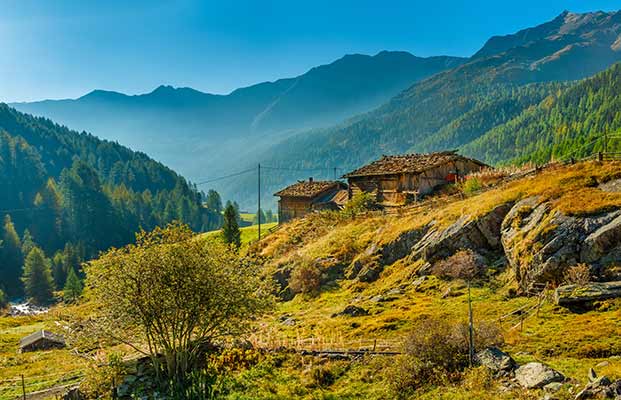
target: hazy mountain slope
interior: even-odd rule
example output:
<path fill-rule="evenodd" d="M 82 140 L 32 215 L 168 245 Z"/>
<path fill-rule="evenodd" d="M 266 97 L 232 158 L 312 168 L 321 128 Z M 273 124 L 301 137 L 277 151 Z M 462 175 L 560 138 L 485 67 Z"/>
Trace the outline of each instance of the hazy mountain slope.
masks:
<path fill-rule="evenodd" d="M 103 138 L 114 140 L 147 153 L 188 176 L 201 177 L 214 169 L 224 171 L 243 160 L 247 146 L 267 146 L 272 143 L 271 134 L 280 138 L 287 132 L 332 124 L 357 113 L 372 109 L 417 81 L 443 70 L 461 64 L 465 59 L 453 57 L 420 58 L 405 52 L 382 52 L 374 56 L 348 55 L 330 64 L 317 67 L 298 77 L 263 83 L 236 90 L 227 95 L 213 95 L 186 88 L 159 87 L 151 93 L 133 96 L 98 90 L 78 99 L 14 104 L 18 110 L 48 117 L 75 129 L 83 129 Z M 205 159 L 205 152 L 217 155 Z"/>
<path fill-rule="evenodd" d="M 619 42 L 621 34 L 621 12 L 576 14 L 566 12 L 550 22 L 515 35 L 490 40 L 471 61 L 453 69 L 435 75 L 414 85 L 374 111 L 334 127 L 301 134 L 286 139 L 261 155 L 260 159 L 291 167 L 318 168 L 341 167 L 346 170 L 385 154 L 409 151 L 424 151 L 460 147 L 481 136 L 493 127 L 507 122 L 529 107 L 537 104 L 550 93 L 558 90 L 559 86 L 550 82 L 580 79 L 601 71 L 621 58 Z M 273 189 L 295 179 L 294 173 L 281 173 L 272 178 Z M 238 187 L 230 187 L 230 191 L 243 191 L 247 185 L 241 181 Z"/>
<path fill-rule="evenodd" d="M 552 94 L 537 106 L 529 108 L 508 122 L 496 127 L 463 148 L 463 152 L 480 158 L 488 162 L 495 163 L 507 162 L 518 163 L 529 161 L 540 162 L 569 157 L 579 158 L 604 149 L 603 133 L 618 133 L 621 127 L 621 64 L 616 64 L 607 70 L 592 77 L 577 83 L 570 87 Z M 608 151 L 621 151 L 621 139 L 609 139 Z"/>

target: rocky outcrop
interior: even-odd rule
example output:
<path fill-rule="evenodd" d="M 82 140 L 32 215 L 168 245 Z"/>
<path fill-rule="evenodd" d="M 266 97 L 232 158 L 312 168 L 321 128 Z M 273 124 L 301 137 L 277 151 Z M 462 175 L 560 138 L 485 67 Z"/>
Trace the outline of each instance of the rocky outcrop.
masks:
<path fill-rule="evenodd" d="M 498 374 L 511 371 L 517 367 L 516 363 L 510 355 L 495 347 L 490 347 L 481 351 L 476 354 L 476 361 L 481 365 Z"/>
<path fill-rule="evenodd" d="M 437 229 L 432 225 L 424 236 L 412 247 L 411 256 L 414 260 L 421 258 L 431 263 L 450 256 L 461 249 L 471 249 L 483 254 L 497 252 L 501 250 L 500 232 L 503 220 L 511 208 L 513 203 L 506 203 L 498 206 L 485 215 L 475 218 L 465 215 L 445 229 Z"/>
<path fill-rule="evenodd" d="M 519 367 L 515 371 L 515 379 L 521 386 L 527 389 L 543 388 L 545 386 L 553 382 L 562 382 L 566 379 L 561 373 L 544 364 L 536 362 L 531 362 Z"/>
<path fill-rule="evenodd" d="M 596 301 L 621 297 L 621 281 L 617 281 L 615 282 L 593 282 L 586 285 L 567 285 L 558 287 L 555 291 L 555 303 L 561 306 L 565 306 L 584 305 Z"/>
<path fill-rule="evenodd" d="M 561 283 L 568 267 L 584 262 L 594 266 L 596 270 L 621 257 L 621 210 L 594 216 L 569 216 L 551 208 L 550 203 L 542 202 L 536 197 L 530 197 L 515 204 L 503 221 L 501 231 L 501 238 L 506 257 L 514 270 L 519 284 L 523 292 L 534 290 L 537 286 L 548 282 Z"/>
<path fill-rule="evenodd" d="M 365 316 L 369 314 L 367 310 L 361 307 L 356 306 L 352 305 L 347 305 L 345 309 L 338 313 L 333 314 L 332 317 L 346 316 L 350 317 Z"/>
<path fill-rule="evenodd" d="M 382 246 L 375 244 L 371 246 L 359 257 L 353 261 L 345 271 L 345 277 L 348 279 L 357 279 L 362 282 L 372 282 L 378 279 L 385 266 L 390 265 L 399 260 L 409 255 L 413 246 L 424 236 L 425 229 L 415 229 L 402 233 L 395 239 Z"/>
<path fill-rule="evenodd" d="M 575 398 L 576 400 L 595 399 L 613 399 L 621 397 L 621 380 L 617 380 L 616 382 L 612 382 L 608 377 L 604 376 L 598 377 L 593 369 L 590 369 L 589 374 L 589 381 L 583 390 L 578 393 Z"/>

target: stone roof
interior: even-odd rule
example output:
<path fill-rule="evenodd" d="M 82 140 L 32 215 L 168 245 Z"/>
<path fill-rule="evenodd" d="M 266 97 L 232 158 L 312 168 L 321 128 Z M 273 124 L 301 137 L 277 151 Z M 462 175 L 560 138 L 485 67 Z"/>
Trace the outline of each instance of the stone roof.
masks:
<path fill-rule="evenodd" d="M 274 193 L 275 196 L 285 197 L 289 197 L 312 198 L 321 194 L 328 190 L 335 188 L 341 189 L 341 188 L 345 187 L 344 183 L 337 181 L 316 181 L 311 180 L 307 181 L 300 181 L 281 190 L 281 191 Z"/>
<path fill-rule="evenodd" d="M 388 175 L 406 173 L 419 174 L 431 168 L 450 162 L 458 160 L 468 160 L 483 166 L 487 165 L 477 160 L 468 158 L 460 155 L 455 151 L 447 151 L 423 154 L 408 154 L 402 155 L 382 156 L 382 158 L 344 175 L 344 178 L 381 175 Z"/>
<path fill-rule="evenodd" d="M 25 337 L 20 340 L 20 348 L 28 346 L 38 341 L 43 339 L 55 342 L 64 345 L 65 343 L 64 339 L 60 336 L 48 331 L 43 330 L 39 330 Z"/>

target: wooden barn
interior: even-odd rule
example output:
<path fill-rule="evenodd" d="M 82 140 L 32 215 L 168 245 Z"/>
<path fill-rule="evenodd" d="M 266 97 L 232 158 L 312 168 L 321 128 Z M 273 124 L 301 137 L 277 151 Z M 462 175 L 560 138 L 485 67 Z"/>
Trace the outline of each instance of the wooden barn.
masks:
<path fill-rule="evenodd" d="M 343 182 L 337 181 L 315 181 L 311 178 L 307 181 L 300 181 L 274 194 L 280 197 L 278 204 L 278 215 L 280 223 L 286 222 L 292 219 L 302 217 L 315 210 L 333 209 L 337 209 L 348 200 L 347 186 Z"/>
<path fill-rule="evenodd" d="M 431 193 L 435 189 L 448 183 L 455 182 L 461 177 L 489 166 L 479 161 L 462 156 L 455 151 L 445 151 L 426 154 L 410 154 L 390 156 L 384 156 L 380 159 L 342 176 L 348 180 L 350 198 L 357 193 L 362 192 L 370 193 L 376 196 L 377 201 L 388 204 L 402 204 L 412 201 L 416 201 L 419 197 Z"/>
<path fill-rule="evenodd" d="M 62 336 L 57 335 L 48 331 L 42 330 L 33 333 L 21 339 L 19 349 L 20 352 L 25 352 L 42 350 L 46 350 L 65 347 L 65 342 Z"/>

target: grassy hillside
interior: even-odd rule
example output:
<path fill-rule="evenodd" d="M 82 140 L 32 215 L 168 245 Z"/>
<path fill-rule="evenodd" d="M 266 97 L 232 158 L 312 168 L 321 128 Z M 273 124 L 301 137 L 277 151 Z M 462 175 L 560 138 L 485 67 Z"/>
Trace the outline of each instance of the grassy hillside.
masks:
<path fill-rule="evenodd" d="M 569 166 L 557 166 L 517 180 L 499 181 L 497 176 L 485 181 L 483 191 L 470 197 L 440 196 L 393 214 L 370 212 L 354 216 L 331 212 L 314 214 L 304 219 L 291 221 L 247 249 L 265 260 L 264 272 L 270 275 L 305 263 L 320 265 L 326 278 L 319 290 L 280 301 L 275 310 L 256 322 L 250 341 L 270 349 L 284 345 L 305 348 L 386 348 L 400 350 L 403 338 L 425 318 L 434 317 L 457 324 L 467 320 L 467 298 L 464 282 L 445 280 L 432 276 L 421 279 L 416 273 L 422 262 L 401 258 L 385 266 L 376 281 L 365 282 L 335 274 L 335 264 L 347 267 L 410 231 L 434 222 L 435 226 L 446 227 L 461 218 L 476 219 L 502 204 L 535 195 L 548 202 L 552 208 L 573 215 L 596 215 L 604 210 L 621 209 L 621 192 L 603 192 L 591 183 L 621 178 L 621 163 L 590 163 Z M 603 302 L 593 310 L 577 313 L 555 305 L 548 296 L 538 313 L 529 313 L 521 323 L 519 317 L 500 318 L 522 307 L 537 305 L 538 298 L 515 296 L 516 283 L 513 271 L 500 262 L 488 267 L 485 277 L 472 288 L 475 325 L 489 324 L 498 328 L 504 339 L 503 350 L 508 351 L 520 363 L 535 360 L 545 362 L 572 378 L 557 394 L 559 399 L 574 398 L 577 387 L 586 383 L 589 367 L 613 379 L 621 378 L 621 345 L 617 339 L 621 334 L 621 299 Z M 335 360 L 285 353 L 249 353 L 245 356 L 223 355 L 240 363 L 222 373 L 219 389 L 223 398 L 234 399 L 383 399 L 394 398 L 388 373 L 397 359 L 390 356 L 370 357 L 357 360 Z M 56 372 L 55 362 L 62 362 L 79 372 L 84 364 L 67 350 L 15 355 L 18 336 L 41 326 L 52 327 L 61 314 L 51 313 L 41 317 L 17 319 L 0 318 L 0 332 L 3 338 L 0 350 L 1 361 L 10 360 L 11 367 L 0 370 L 0 386 L 22 373 L 35 380 L 37 376 Z M 468 371 L 457 379 L 416 391 L 414 399 L 540 399 L 542 391 L 503 390 L 500 383 L 480 368 Z M 334 316 L 350 305 L 365 308 L 369 315 L 353 316 Z M 26 362 L 35 362 L 33 356 L 46 361 L 31 369 Z M 101 356 L 112 351 L 104 348 Z"/>

